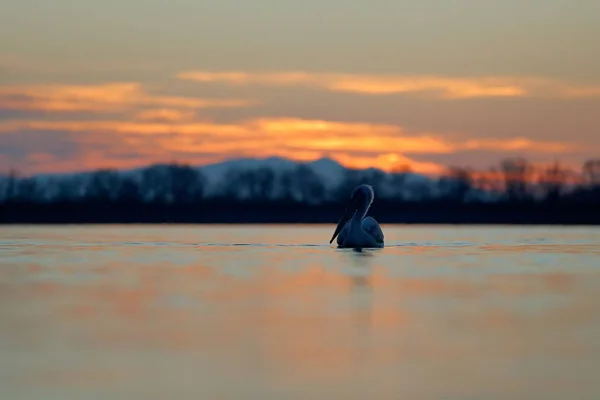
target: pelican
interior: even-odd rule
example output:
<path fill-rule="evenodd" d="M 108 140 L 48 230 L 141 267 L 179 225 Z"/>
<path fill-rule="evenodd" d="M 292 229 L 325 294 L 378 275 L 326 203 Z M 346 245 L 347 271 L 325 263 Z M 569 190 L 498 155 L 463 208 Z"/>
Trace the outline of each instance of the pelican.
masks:
<path fill-rule="evenodd" d="M 362 184 L 355 188 L 352 193 L 350 201 L 338 223 L 329 244 L 337 237 L 338 248 L 384 248 L 384 235 L 382 230 L 377 221 L 371 217 L 365 217 L 374 199 L 374 192 L 372 186 L 366 184 Z"/>

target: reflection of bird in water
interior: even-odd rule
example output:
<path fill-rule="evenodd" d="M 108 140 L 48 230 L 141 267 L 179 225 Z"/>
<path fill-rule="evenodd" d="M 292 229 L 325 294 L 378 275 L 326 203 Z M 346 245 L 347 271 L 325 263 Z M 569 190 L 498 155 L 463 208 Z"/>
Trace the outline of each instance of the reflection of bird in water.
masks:
<path fill-rule="evenodd" d="M 374 252 L 364 250 L 359 248 L 354 248 L 351 253 L 345 253 L 349 263 L 353 266 L 354 273 L 349 274 L 349 277 L 352 289 L 357 289 L 361 288 L 366 289 L 371 289 L 371 265 L 373 261 Z"/>
<path fill-rule="evenodd" d="M 348 271 L 346 275 L 348 280 L 349 287 L 348 298 L 347 296 L 350 315 L 354 329 L 350 332 L 353 341 L 356 345 L 352 346 L 351 352 L 354 366 L 359 369 L 372 362 L 373 353 L 372 351 L 373 341 L 375 340 L 374 333 L 373 321 L 375 309 L 374 304 L 374 293 L 372 264 L 375 260 L 376 252 L 357 248 L 350 252 L 344 252 L 340 253 L 347 261 Z"/>
<path fill-rule="evenodd" d="M 370 252 L 366 252 L 362 249 L 364 248 L 353 248 L 352 252 L 359 253 L 356 255 L 361 256 L 372 256 L 374 255 Z"/>
<path fill-rule="evenodd" d="M 366 184 L 362 184 L 355 188 L 351 196 L 350 202 L 339 221 L 334 233 L 330 241 L 330 243 L 337 237 L 338 248 L 384 248 L 384 235 L 382 230 L 377 221 L 371 217 L 365 217 L 374 199 L 374 192 L 372 186 Z"/>

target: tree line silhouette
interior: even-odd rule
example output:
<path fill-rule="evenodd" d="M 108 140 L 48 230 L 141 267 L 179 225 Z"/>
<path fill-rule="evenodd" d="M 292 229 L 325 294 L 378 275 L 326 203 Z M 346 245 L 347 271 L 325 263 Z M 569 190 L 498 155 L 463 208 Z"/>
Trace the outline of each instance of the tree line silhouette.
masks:
<path fill-rule="evenodd" d="M 136 175 L 108 169 L 96 171 L 85 176 L 66 177 L 52 181 L 50 185 L 32 177 L 21 177 L 13 170 L 0 183 L 0 223 L 159 222 L 327 222 L 336 221 L 352 191 L 358 184 L 369 183 L 375 188 L 376 198 L 370 214 L 382 222 L 433 223 L 535 223 L 600 224 L 600 159 L 587 160 L 578 171 L 556 162 L 546 167 L 537 167 L 521 157 L 502 159 L 498 165 L 483 171 L 453 166 L 435 180 L 417 179 L 406 167 L 387 174 L 378 170 L 346 170 L 342 179 L 332 184 L 321 179 L 313 169 L 303 163 L 288 171 L 279 171 L 266 167 L 251 169 L 231 169 L 209 192 L 207 179 L 200 169 L 177 163 L 149 166 Z"/>

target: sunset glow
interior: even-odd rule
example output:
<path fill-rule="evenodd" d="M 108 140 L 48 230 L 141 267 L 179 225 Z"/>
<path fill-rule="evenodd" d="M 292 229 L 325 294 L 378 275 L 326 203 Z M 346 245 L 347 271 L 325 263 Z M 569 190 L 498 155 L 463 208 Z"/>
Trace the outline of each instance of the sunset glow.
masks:
<path fill-rule="evenodd" d="M 51 137 L 55 134 L 70 134 L 64 139 L 78 146 L 79 152 L 71 155 L 72 160 L 55 164 L 57 158 L 47 153 L 34 152 L 27 159 L 27 163 L 43 170 L 66 171 L 84 165 L 90 168 L 135 166 L 142 161 L 146 163 L 181 159 L 187 162 L 209 162 L 227 159 L 231 155 L 264 157 L 277 156 L 306 161 L 323 157 L 330 157 L 348 166 L 359 168 L 377 167 L 389 171 L 400 165 L 409 165 L 413 170 L 425 173 L 439 173 L 445 168 L 438 163 L 419 161 L 411 157 L 423 154 L 446 154 L 464 150 L 473 151 L 482 150 L 499 153 L 517 150 L 538 153 L 553 153 L 574 150 L 572 145 L 557 142 L 533 141 L 522 138 L 513 138 L 503 141 L 490 139 L 476 140 L 449 140 L 432 133 L 406 133 L 400 126 L 284 118 L 242 120 L 235 124 L 223 124 L 191 120 L 193 115 L 179 111 L 165 111 L 149 110 L 135 115 L 137 119 L 111 120 L 52 121 L 46 120 L 13 120 L 0 123 L 0 133 L 4 137 L 22 132 L 40 132 Z M 123 154 L 127 154 L 126 160 L 119 160 Z M 212 154 L 207 159 L 203 154 Z"/>
<path fill-rule="evenodd" d="M 293 11 L 280 5 L 272 5 L 269 12 L 238 3 L 235 19 L 226 5 L 210 4 L 142 5 L 147 12 L 143 19 L 135 12 L 84 2 L 65 14 L 62 0 L 57 5 L 42 11 L 59 31 L 36 20 L 26 8 L 13 4 L 0 15 L 0 145 L 0 174 L 14 168 L 25 174 L 99 168 L 128 168 L 175 161 L 198 165 L 242 157 L 284 157 L 305 162 L 327 157 L 353 167 L 376 167 L 387 171 L 407 167 L 419 172 L 436 174 L 453 165 L 486 169 L 507 157 L 520 156 L 538 164 L 557 160 L 576 167 L 600 154 L 600 60 L 590 33 L 599 26 L 588 18 L 595 10 L 548 5 L 541 14 L 538 6 L 526 5 L 516 16 L 509 5 L 493 12 L 479 6 L 457 16 L 444 2 L 389 4 L 382 8 L 349 8 L 341 19 L 338 0 L 306 4 Z M 506 21 L 531 20 L 533 33 L 526 35 L 505 26 Z"/>

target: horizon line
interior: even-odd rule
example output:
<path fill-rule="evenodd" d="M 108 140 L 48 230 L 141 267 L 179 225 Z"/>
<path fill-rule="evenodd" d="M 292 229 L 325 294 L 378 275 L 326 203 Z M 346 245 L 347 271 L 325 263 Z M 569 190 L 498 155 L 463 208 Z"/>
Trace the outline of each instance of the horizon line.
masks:
<path fill-rule="evenodd" d="M 324 161 L 332 162 L 347 170 L 358 171 L 376 170 L 386 174 L 397 174 L 406 173 L 428 177 L 434 177 L 447 176 L 452 169 L 458 169 L 474 173 L 490 173 L 492 168 L 497 167 L 504 160 L 523 160 L 531 167 L 548 167 L 557 165 L 569 171 L 576 169 L 574 163 L 568 163 L 555 159 L 545 163 L 529 161 L 526 156 L 518 155 L 499 157 L 496 162 L 482 168 L 476 168 L 466 165 L 448 164 L 442 165 L 443 170 L 436 172 L 420 172 L 412 168 L 410 164 L 398 163 L 397 167 L 386 169 L 377 166 L 359 167 L 353 167 L 337 160 L 333 157 L 325 156 L 312 159 L 297 159 L 274 155 L 270 156 L 244 156 L 223 158 L 217 161 L 201 163 L 193 163 L 177 160 L 149 162 L 132 167 L 121 168 L 117 167 L 98 167 L 69 171 L 43 172 L 36 172 L 24 174 L 16 167 L 8 167 L 5 172 L 0 172 L 0 177 L 8 177 L 12 175 L 21 178 L 41 176 L 57 176 L 92 173 L 101 171 L 129 172 L 156 166 L 165 166 L 172 165 L 187 166 L 199 169 L 215 165 L 244 160 L 253 161 L 279 160 L 299 165 L 306 165 Z M 587 162 L 596 160 L 594 157 L 579 163 L 579 172 Z"/>

